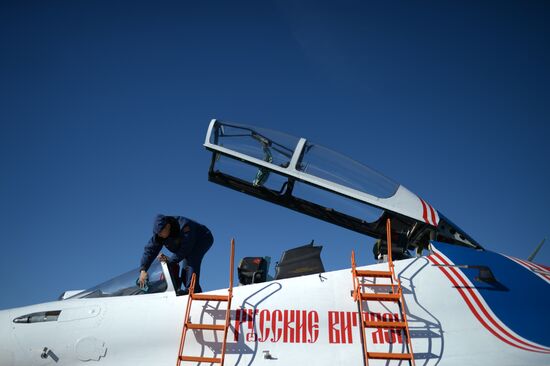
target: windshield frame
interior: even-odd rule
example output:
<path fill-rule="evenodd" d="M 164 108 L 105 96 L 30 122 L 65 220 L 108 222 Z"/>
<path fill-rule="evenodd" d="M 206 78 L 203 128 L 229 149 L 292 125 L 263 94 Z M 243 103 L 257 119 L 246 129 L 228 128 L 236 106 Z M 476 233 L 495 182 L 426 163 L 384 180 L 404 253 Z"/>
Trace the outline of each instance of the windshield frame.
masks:
<path fill-rule="evenodd" d="M 298 180 L 321 189 L 325 189 L 347 197 L 382 209 L 391 211 L 396 208 L 387 201 L 397 196 L 402 186 L 366 165 L 334 151 L 322 145 L 310 143 L 304 138 L 297 138 L 298 142 L 294 148 L 288 165 L 282 166 L 273 163 L 268 160 L 250 156 L 242 152 L 220 145 L 217 136 L 219 129 L 226 125 L 236 128 L 241 128 L 247 131 L 252 137 L 252 132 L 259 127 L 224 122 L 213 119 L 210 123 L 203 146 L 213 152 L 213 159 L 211 165 L 211 171 L 213 168 L 217 153 L 222 154 L 232 159 L 247 163 L 260 168 L 265 168 L 272 172 L 279 174 L 288 178 Z M 298 169 L 308 144 L 313 145 L 317 145 L 338 155 L 363 166 L 370 171 L 390 181 L 397 187 L 393 196 L 387 197 L 378 197 L 372 194 L 313 175 Z M 293 138 L 296 137 L 288 135 Z"/>

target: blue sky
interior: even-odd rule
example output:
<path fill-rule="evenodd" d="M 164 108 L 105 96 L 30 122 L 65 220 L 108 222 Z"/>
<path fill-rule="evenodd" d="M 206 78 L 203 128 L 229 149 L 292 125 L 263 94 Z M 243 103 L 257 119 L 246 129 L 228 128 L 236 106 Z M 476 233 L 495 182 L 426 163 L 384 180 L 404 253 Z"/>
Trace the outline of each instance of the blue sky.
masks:
<path fill-rule="evenodd" d="M 64 290 L 86 288 L 138 266 L 143 247 L 151 234 L 153 216 L 158 213 L 178 214 L 194 218 L 212 229 L 216 242 L 203 262 L 203 289 L 226 287 L 230 237 L 237 239 L 237 257 L 266 255 L 278 260 L 283 250 L 315 240 L 324 246 L 323 257 L 327 271 L 348 267 L 351 249 L 358 251 L 360 264 L 371 263 L 371 239 L 207 182 L 210 155 L 202 146 L 210 118 L 261 126 L 305 137 L 375 168 L 427 200 L 487 248 L 525 259 L 543 238 L 550 236 L 549 148 L 550 128 L 550 52 L 549 6 L 547 2 L 375 2 L 353 1 L 327 2 L 254 1 L 246 2 L 55 1 L 19 1 L 0 4 L 0 277 L 3 281 L 0 309 L 53 300 Z M 550 265 L 549 243 L 538 254 L 537 262 Z"/>

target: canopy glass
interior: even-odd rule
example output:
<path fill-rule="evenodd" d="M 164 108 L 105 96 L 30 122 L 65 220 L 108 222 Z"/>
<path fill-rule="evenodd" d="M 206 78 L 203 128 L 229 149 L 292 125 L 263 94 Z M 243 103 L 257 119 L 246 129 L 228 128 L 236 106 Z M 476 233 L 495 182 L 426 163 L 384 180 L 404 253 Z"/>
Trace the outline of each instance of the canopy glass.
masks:
<path fill-rule="evenodd" d="M 424 246 L 427 241 L 436 238 L 451 243 L 477 248 L 481 248 L 475 241 L 418 196 L 371 168 L 348 157 L 302 138 L 263 128 L 212 120 L 205 141 L 205 147 L 213 152 L 208 180 L 352 230 L 378 238 L 385 238 L 385 219 L 392 218 L 392 231 L 407 237 L 408 246 Z"/>

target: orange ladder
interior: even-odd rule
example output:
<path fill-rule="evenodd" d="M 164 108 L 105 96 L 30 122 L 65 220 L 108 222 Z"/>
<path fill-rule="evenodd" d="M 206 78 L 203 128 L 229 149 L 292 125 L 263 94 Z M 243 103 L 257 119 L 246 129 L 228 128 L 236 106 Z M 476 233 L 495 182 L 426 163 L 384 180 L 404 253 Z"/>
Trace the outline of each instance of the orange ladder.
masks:
<path fill-rule="evenodd" d="M 198 293 L 194 293 L 196 277 L 193 273 L 190 285 L 187 305 L 185 315 L 177 362 L 177 366 L 180 366 L 182 361 L 198 363 L 216 363 L 223 366 L 225 357 L 226 345 L 227 336 L 230 322 L 230 313 L 233 288 L 234 252 L 234 239 L 232 239 L 230 253 L 230 278 L 228 291 L 228 295 L 213 295 Z M 202 330 L 223 331 L 224 333 L 220 357 L 184 356 L 183 351 L 187 332 L 189 329 Z M 209 324 L 193 323 L 189 320 L 191 307 L 193 300 L 204 301 L 227 302 L 225 318 L 225 324 Z"/>
<path fill-rule="evenodd" d="M 415 366 L 414 358 L 405 308 L 405 304 L 402 290 L 399 278 L 395 276 L 394 265 L 392 260 L 391 233 L 391 224 L 390 219 L 387 219 L 386 228 L 387 233 L 388 259 L 389 271 L 367 270 L 359 270 L 356 268 L 355 255 L 353 251 L 351 257 L 352 272 L 354 288 L 353 293 L 353 298 L 358 304 L 361 327 L 362 342 L 365 366 L 368 366 L 368 359 L 375 359 L 409 361 L 411 366 Z M 409 352 L 397 353 L 368 352 L 367 347 L 366 328 L 379 328 L 400 330 L 405 332 L 407 349 Z M 400 308 L 401 316 L 401 321 L 368 321 L 363 318 L 363 302 L 373 301 L 396 302 Z M 390 293 L 364 293 L 363 287 L 391 287 Z M 380 278 L 389 279 L 390 283 L 383 284 L 373 283 L 366 284 L 359 280 L 365 278 Z"/>

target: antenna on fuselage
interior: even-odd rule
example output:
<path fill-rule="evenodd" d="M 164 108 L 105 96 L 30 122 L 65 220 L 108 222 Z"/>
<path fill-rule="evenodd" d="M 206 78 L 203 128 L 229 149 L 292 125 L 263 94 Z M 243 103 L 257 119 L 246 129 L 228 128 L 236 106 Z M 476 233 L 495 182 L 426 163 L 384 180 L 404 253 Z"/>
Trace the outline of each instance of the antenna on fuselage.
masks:
<path fill-rule="evenodd" d="M 534 251 L 527 259 L 527 261 L 532 262 L 535 257 L 538 253 L 539 251 L 542 247 L 546 239 L 545 237 L 539 244 Z"/>

